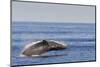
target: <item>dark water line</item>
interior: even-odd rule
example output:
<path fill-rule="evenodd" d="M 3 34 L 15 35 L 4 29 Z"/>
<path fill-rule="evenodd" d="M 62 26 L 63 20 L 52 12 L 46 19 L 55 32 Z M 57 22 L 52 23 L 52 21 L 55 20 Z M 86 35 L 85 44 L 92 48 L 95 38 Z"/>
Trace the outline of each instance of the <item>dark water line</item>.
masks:
<path fill-rule="evenodd" d="M 54 38 L 54 39 L 49 39 L 49 40 L 62 40 L 62 41 L 79 41 L 79 42 L 92 42 L 92 41 L 95 41 L 95 38 L 83 38 L 81 39 L 81 38 L 80 39 L 71 39 L 71 38 L 68 38 L 68 39 L 62 39 L 60 38 L 60 39 L 57 38 L 57 39 Z M 14 42 L 21 42 L 21 41 L 26 41 L 30 39 L 23 39 L 23 40 L 22 39 L 13 39 Z M 33 40 L 40 40 L 40 39 L 33 39 Z M 41 40 L 43 40 L 41 39 Z M 48 39 L 47 40 L 48 40 Z"/>
<path fill-rule="evenodd" d="M 83 31 L 85 32 L 73 31 L 14 31 L 11 33 L 16 34 L 37 34 L 41 33 L 46 34 L 62 34 L 60 33 L 65 34 L 76 34 L 74 33 L 78 34 L 82 34 L 80 33 L 85 34 L 94 34 L 96 32 L 91 32 L 87 31 L 89 32 L 85 31 L 87 32 Z"/>

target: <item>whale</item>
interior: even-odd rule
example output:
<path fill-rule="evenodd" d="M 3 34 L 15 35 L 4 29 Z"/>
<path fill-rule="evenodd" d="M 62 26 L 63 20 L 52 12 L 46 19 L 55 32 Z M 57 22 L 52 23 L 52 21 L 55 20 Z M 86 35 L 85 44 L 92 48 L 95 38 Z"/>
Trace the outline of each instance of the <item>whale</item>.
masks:
<path fill-rule="evenodd" d="M 45 40 L 42 40 L 42 41 L 33 42 L 29 44 L 27 44 L 24 48 L 21 53 L 22 56 L 28 56 L 26 57 L 35 56 L 39 56 L 46 52 L 53 50 L 59 50 L 67 48 L 67 45 L 63 44 L 65 43 L 61 43 L 56 41 Z"/>

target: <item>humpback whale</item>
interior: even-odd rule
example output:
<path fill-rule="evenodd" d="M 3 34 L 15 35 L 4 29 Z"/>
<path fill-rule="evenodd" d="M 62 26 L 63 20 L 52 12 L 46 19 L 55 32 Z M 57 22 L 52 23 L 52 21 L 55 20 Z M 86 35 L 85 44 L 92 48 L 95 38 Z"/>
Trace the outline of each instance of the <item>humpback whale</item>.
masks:
<path fill-rule="evenodd" d="M 25 56 L 40 56 L 42 54 L 51 50 L 58 50 L 63 49 L 67 47 L 67 45 L 60 43 L 59 43 L 55 41 L 51 41 L 44 40 L 40 41 L 34 42 L 25 46 L 24 49 L 21 54 Z"/>

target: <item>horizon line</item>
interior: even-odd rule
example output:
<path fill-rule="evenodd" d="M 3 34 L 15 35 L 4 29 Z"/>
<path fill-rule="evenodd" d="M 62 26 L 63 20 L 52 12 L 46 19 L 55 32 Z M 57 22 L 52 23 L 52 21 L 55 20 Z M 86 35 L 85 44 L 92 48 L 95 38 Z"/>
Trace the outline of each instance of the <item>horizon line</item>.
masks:
<path fill-rule="evenodd" d="M 97 23 L 95 22 L 69 22 L 71 21 L 67 22 L 69 21 L 65 22 L 66 21 L 59 22 L 55 22 L 51 21 L 53 22 L 47 21 L 11 21 L 12 23 L 16 22 L 17 23 L 23 22 L 26 23 L 24 22 L 35 23 Z"/>

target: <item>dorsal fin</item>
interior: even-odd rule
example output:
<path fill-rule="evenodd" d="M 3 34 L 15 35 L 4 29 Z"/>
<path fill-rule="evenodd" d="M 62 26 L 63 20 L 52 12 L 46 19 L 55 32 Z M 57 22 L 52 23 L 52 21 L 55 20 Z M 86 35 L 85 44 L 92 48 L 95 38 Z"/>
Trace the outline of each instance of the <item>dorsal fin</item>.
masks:
<path fill-rule="evenodd" d="M 48 42 L 45 40 L 42 41 L 43 45 L 48 45 Z"/>

